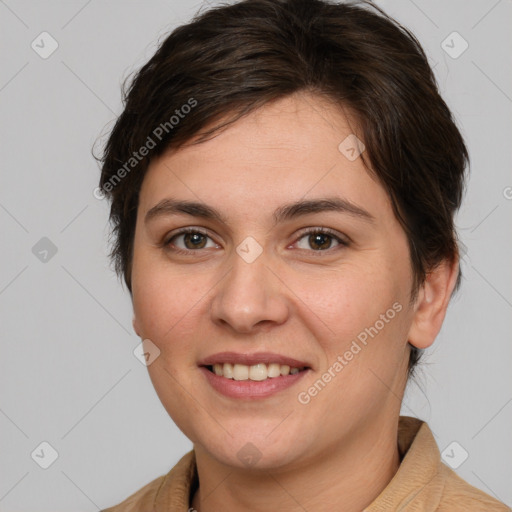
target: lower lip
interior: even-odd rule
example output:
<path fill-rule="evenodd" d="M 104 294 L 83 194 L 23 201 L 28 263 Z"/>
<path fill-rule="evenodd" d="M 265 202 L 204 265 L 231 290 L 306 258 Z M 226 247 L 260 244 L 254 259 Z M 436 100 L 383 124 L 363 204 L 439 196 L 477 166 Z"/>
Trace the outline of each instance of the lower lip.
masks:
<path fill-rule="evenodd" d="M 199 367 L 213 388 L 220 393 L 231 398 L 250 399 L 266 398 L 292 386 L 300 380 L 305 374 L 309 372 L 309 368 L 296 374 L 291 374 L 274 378 L 268 378 L 263 381 L 255 381 L 249 380 L 239 381 L 219 376 L 209 370 L 205 367 Z"/>

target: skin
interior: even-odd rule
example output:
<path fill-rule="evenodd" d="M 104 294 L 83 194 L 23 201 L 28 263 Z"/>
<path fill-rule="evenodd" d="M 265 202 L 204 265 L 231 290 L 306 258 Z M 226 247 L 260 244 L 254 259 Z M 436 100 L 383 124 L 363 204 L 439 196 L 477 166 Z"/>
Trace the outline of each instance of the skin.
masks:
<path fill-rule="evenodd" d="M 159 397 L 174 422 L 194 444 L 200 485 L 190 505 L 200 512 L 247 510 L 326 510 L 359 511 L 372 502 L 390 481 L 400 464 L 396 440 L 400 406 L 405 386 L 410 344 L 426 349 L 435 339 L 443 320 L 457 274 L 457 262 L 443 262 L 429 275 L 413 304 L 410 300 L 413 278 L 406 235 L 395 217 L 386 191 L 366 170 L 360 157 L 350 162 L 337 147 L 355 128 L 341 109 L 318 96 L 302 92 L 270 104 L 241 119 L 207 142 L 169 151 L 151 163 L 141 189 L 134 243 L 132 278 L 134 327 L 141 339 L 150 339 L 162 353 L 147 369 Z M 197 365 L 202 358 L 223 351 L 246 353 L 268 351 L 307 361 L 312 370 L 294 386 L 265 399 L 243 400 L 221 396 L 209 384 Z M 297 395 L 315 383 L 349 347 L 358 334 L 374 324 L 396 302 L 403 307 L 308 404 L 299 403 Z M 293 201 L 340 196 L 370 213 L 372 221 L 344 212 L 321 211 L 273 224 L 273 211 Z M 226 223 L 185 214 L 162 215 L 145 222 L 146 213 L 165 198 L 204 202 L 222 213 Z M 303 233 L 308 227 L 333 229 L 348 245 L 326 236 L 326 249 L 320 249 Z M 253 263 L 247 263 L 235 250 L 248 235 L 254 238 L 264 251 Z M 209 237 L 199 237 L 199 250 L 185 235 L 164 244 L 182 227 L 200 227 Z M 262 456 L 254 466 L 248 466 L 236 453 L 250 441 Z M 187 254 L 178 254 L 175 249 L 189 250 Z"/>

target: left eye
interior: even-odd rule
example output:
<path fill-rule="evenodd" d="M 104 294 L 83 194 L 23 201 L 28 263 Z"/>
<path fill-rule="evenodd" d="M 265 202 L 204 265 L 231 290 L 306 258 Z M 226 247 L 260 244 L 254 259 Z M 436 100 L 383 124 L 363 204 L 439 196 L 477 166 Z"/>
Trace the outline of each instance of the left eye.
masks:
<path fill-rule="evenodd" d="M 319 230 L 304 233 L 301 237 L 297 243 L 298 248 L 307 250 L 311 248 L 316 251 L 322 251 L 326 250 L 331 249 L 334 241 L 338 245 L 348 245 L 343 240 L 331 233 L 325 231 Z M 300 246 L 301 243 L 304 246 Z M 304 242 L 300 241 L 304 240 Z"/>

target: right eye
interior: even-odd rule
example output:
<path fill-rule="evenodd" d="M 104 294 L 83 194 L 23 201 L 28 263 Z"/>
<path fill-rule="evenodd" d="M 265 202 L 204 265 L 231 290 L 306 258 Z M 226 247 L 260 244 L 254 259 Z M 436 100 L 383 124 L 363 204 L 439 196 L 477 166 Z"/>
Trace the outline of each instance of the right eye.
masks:
<path fill-rule="evenodd" d="M 179 253 L 189 253 L 198 251 L 199 249 L 219 247 L 212 239 L 212 245 L 208 246 L 207 240 L 211 239 L 208 234 L 196 228 L 184 228 L 175 233 L 165 241 L 164 245 L 166 248 Z"/>

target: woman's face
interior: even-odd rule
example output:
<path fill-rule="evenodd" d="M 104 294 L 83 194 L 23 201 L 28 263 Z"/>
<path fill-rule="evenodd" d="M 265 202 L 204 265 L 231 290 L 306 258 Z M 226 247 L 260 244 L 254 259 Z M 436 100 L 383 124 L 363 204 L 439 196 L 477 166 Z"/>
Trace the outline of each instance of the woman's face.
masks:
<path fill-rule="evenodd" d="M 319 97 L 301 94 L 286 98 L 246 116 L 209 141 L 171 151 L 151 163 L 141 189 L 134 245 L 132 280 L 135 330 L 159 349 L 160 354 L 148 367 L 152 382 L 167 412 L 198 449 L 224 464 L 241 467 L 256 463 L 263 468 L 293 467 L 333 450 L 344 450 L 364 432 L 368 437 L 399 416 L 409 354 L 407 339 L 415 313 L 410 302 L 412 275 L 406 235 L 393 214 L 391 204 L 382 186 L 370 177 L 357 153 L 350 125 L 342 112 Z M 225 375 L 216 375 L 207 367 L 217 362 Z M 286 376 L 286 364 L 305 369 Z M 199 203 L 184 208 L 175 202 Z"/>

